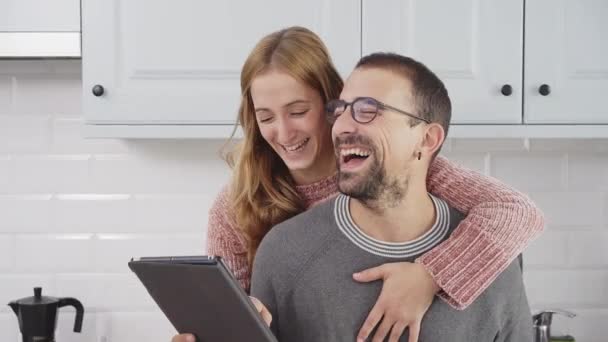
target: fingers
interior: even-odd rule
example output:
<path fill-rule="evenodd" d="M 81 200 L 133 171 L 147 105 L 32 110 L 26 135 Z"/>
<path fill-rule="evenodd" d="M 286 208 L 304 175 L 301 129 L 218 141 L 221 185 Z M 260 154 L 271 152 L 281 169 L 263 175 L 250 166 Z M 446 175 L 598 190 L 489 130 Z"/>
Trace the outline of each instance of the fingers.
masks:
<path fill-rule="evenodd" d="M 272 321 L 272 317 L 271 313 L 267 310 L 263 310 L 261 313 L 263 319 L 265 323 L 266 323 L 269 327 Z"/>
<path fill-rule="evenodd" d="M 389 342 L 399 342 L 399 340 L 404 331 L 407 326 L 407 323 L 401 322 L 397 321 L 393 327 L 392 327 L 390 336 L 389 338 Z M 407 342 L 412 342 L 411 339 L 411 334 L 410 337 L 410 341 Z"/>
<path fill-rule="evenodd" d="M 373 307 L 361 328 L 357 337 L 357 341 L 365 341 L 369 335 L 370 335 L 374 328 L 382 318 L 384 310 L 380 304 L 376 303 L 377 304 Z"/>
<path fill-rule="evenodd" d="M 263 305 L 263 303 L 256 298 L 249 296 L 252 301 L 258 312 L 262 317 L 262 318 L 269 327 L 272 321 L 272 315 L 268 309 Z"/>
<path fill-rule="evenodd" d="M 264 308 L 264 306 L 259 299 L 251 296 L 249 297 L 256 308 L 258 312 L 262 312 Z"/>
<path fill-rule="evenodd" d="M 417 342 L 419 337 L 421 322 L 419 319 L 418 321 L 414 322 L 409 325 L 409 337 L 408 342 Z"/>
<path fill-rule="evenodd" d="M 378 328 L 372 340 L 372 342 L 383 342 L 391 329 L 392 325 L 393 326 L 394 322 L 389 320 L 385 317 Z"/>
<path fill-rule="evenodd" d="M 172 339 L 171 341 L 174 342 L 196 342 L 196 340 L 194 336 L 190 334 L 181 334 L 179 335 L 175 335 Z"/>
<path fill-rule="evenodd" d="M 367 269 L 357 273 L 353 274 L 353 278 L 357 281 L 362 282 L 369 282 L 384 279 L 386 269 L 389 264 L 385 264 L 379 266 Z"/>

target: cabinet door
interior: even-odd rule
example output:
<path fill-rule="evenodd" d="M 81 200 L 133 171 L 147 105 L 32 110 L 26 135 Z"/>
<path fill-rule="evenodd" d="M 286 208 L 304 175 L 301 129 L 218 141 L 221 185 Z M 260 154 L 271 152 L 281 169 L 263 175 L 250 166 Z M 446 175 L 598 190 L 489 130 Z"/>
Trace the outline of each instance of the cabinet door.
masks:
<path fill-rule="evenodd" d="M 608 23 L 608 0 L 526 0 L 525 45 L 525 92 L 524 105 L 525 121 L 529 123 L 596 124 L 608 124 L 608 108 L 606 101 L 608 90 Z M 543 90 L 541 85 L 547 85 Z"/>
<path fill-rule="evenodd" d="M 453 107 L 452 123 L 466 124 L 471 123 L 522 123 L 521 87 L 522 81 L 523 15 L 523 0 L 418 0 L 363 0 L 362 47 L 363 54 L 379 51 L 392 51 L 412 57 L 424 63 L 442 79 L 448 88 Z M 503 85 L 510 85 L 512 91 L 510 95 L 502 95 Z"/>
<path fill-rule="evenodd" d="M 80 0 L 2 0 L 0 7 L 0 32 L 80 32 Z"/>
<path fill-rule="evenodd" d="M 193 0 L 168 1 L 163 0 L 82 0 L 83 21 L 83 103 L 87 124 L 175 125 L 188 124 L 218 125 L 234 123 L 240 97 L 239 74 L 246 57 L 257 41 L 267 34 L 282 28 L 295 25 L 304 26 L 319 34 L 327 45 L 339 70 L 343 73 L 350 71 L 360 54 L 360 2 L 350 0 L 302 0 L 294 1 L 272 0 L 260 1 L 238 0 L 207 1 Z M 94 96 L 91 91 L 95 85 L 100 85 L 105 89 L 102 96 Z"/>

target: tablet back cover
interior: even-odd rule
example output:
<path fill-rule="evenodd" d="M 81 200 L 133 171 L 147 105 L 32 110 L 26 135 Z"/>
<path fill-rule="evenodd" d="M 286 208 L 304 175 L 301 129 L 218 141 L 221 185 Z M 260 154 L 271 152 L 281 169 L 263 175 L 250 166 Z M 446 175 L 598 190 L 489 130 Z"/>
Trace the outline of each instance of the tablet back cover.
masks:
<path fill-rule="evenodd" d="M 241 341 L 262 342 L 276 341 L 276 339 L 246 295 L 239 285 L 223 266 L 218 263 L 208 265 L 196 264 L 188 264 L 141 261 L 132 261 L 128 265 L 136 274 L 157 304 L 179 333 L 192 333 L 197 335 L 200 342 L 214 341 L 233 342 Z"/>

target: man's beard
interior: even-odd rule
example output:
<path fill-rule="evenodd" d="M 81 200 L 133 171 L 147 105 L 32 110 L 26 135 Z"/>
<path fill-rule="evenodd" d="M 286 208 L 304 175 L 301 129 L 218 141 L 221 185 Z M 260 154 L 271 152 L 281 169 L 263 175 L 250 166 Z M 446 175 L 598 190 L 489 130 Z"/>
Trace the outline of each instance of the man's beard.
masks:
<path fill-rule="evenodd" d="M 340 192 L 360 201 L 367 207 L 378 209 L 397 206 L 405 196 L 407 190 L 408 184 L 407 178 L 401 181 L 395 178 L 387 175 L 385 166 L 377 157 L 377 150 L 369 140 L 360 136 L 346 138 L 343 143 L 358 143 L 369 148 L 371 153 L 368 159 L 371 158 L 369 166 L 362 173 L 345 172 L 341 172 L 338 164 L 338 187 Z M 336 146 L 339 146 L 338 141 L 335 141 Z M 338 155 L 337 158 L 342 158 Z"/>

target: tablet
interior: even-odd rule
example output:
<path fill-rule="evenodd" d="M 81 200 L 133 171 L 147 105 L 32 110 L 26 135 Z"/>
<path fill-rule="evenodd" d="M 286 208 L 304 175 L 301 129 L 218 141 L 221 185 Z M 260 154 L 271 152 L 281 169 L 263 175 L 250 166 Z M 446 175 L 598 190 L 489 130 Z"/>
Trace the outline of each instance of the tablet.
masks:
<path fill-rule="evenodd" d="M 264 342 L 277 341 L 270 329 L 266 324 L 245 292 L 219 257 L 203 256 L 180 257 L 145 257 L 129 262 L 129 267 L 137 276 L 162 311 L 179 333 L 194 333 L 200 342 L 216 341 L 233 342 L 241 341 Z"/>

